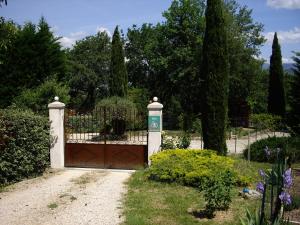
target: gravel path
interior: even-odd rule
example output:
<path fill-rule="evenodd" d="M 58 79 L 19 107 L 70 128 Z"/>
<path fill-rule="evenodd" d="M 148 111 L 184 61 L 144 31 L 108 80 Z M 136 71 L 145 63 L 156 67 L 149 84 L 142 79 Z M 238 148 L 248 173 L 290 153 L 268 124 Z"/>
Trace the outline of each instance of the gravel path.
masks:
<path fill-rule="evenodd" d="M 0 193 L 0 225 L 87 225 L 91 224 L 108 225 L 115 225 L 122 222 L 121 213 L 121 198 L 126 189 L 124 183 L 130 176 L 131 171 L 117 171 L 95 170 L 65 170 L 59 174 L 43 179 L 25 181 L 20 183 L 10 191 Z"/>

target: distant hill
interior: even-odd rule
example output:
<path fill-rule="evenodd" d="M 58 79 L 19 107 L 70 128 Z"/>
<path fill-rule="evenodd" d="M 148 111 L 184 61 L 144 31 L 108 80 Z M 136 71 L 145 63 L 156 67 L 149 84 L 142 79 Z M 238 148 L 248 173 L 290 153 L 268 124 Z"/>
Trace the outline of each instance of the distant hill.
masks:
<path fill-rule="evenodd" d="M 283 67 L 284 71 L 291 73 L 293 73 L 292 67 L 293 69 L 293 64 L 291 63 L 283 63 Z M 270 69 L 269 68 L 269 65 L 271 64 L 265 63 L 263 65 L 263 69 L 266 70 Z"/>

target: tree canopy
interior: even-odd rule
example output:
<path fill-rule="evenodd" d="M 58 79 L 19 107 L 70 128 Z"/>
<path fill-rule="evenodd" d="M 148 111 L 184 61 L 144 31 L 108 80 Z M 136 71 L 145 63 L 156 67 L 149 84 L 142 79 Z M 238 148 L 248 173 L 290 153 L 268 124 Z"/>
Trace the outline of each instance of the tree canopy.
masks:
<path fill-rule="evenodd" d="M 22 27 L 16 25 L 10 21 L 1 20 L 1 26 L 0 31 L 6 34 L 0 38 L 1 48 L 1 59 L 0 76 L 1 81 L 0 88 L 0 94 L 7 97 L 5 98 L 1 98 L 0 102 L 2 107 L 9 105 L 14 97 L 20 94 L 25 89 L 37 87 L 45 81 L 45 80 L 55 76 L 60 79 L 64 78 L 66 71 L 66 65 L 65 54 L 60 45 L 57 38 L 54 36 L 44 18 L 42 17 L 37 25 L 29 22 Z"/>
<path fill-rule="evenodd" d="M 98 32 L 96 35 L 90 36 L 76 42 L 76 43 L 72 49 L 68 51 L 68 65 L 69 69 L 67 78 L 71 89 L 71 103 L 73 107 L 84 110 L 93 109 L 96 99 L 106 97 L 108 96 L 110 67 L 111 45 L 110 38 L 106 32 Z"/>

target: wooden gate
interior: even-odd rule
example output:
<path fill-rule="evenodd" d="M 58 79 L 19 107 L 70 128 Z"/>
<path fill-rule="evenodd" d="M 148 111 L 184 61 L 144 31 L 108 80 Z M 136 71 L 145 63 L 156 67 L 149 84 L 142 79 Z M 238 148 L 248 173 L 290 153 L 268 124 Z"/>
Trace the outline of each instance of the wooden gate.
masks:
<path fill-rule="evenodd" d="M 73 110 L 66 109 L 65 114 L 65 167 L 72 167 L 106 168 L 123 169 L 135 169 L 142 168 L 148 163 L 147 146 L 148 142 L 147 133 L 147 123 L 146 116 L 132 109 L 121 110 L 117 108 L 108 108 L 102 107 L 94 109 L 92 112 L 84 113 L 77 113 Z"/>

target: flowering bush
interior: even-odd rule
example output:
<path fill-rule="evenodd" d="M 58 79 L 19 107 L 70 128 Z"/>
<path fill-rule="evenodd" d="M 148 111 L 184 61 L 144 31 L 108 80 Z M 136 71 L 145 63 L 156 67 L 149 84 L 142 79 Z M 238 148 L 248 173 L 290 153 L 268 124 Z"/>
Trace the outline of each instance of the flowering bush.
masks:
<path fill-rule="evenodd" d="M 163 131 L 162 136 L 162 140 L 161 149 L 163 150 L 170 149 L 174 149 L 178 148 L 181 149 L 185 149 L 189 147 L 190 146 L 191 138 L 189 134 L 187 133 L 184 134 L 184 135 L 177 137 L 167 136 Z"/>

